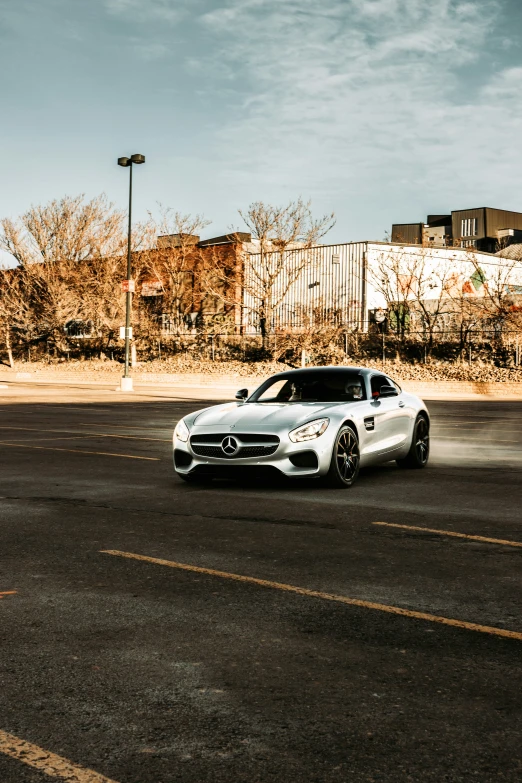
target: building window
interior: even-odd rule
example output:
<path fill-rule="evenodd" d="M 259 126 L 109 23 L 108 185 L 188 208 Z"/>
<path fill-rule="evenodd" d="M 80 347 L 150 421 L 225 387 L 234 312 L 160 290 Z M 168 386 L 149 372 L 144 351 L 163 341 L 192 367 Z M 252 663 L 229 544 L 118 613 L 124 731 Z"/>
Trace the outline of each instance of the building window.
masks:
<path fill-rule="evenodd" d="M 470 218 L 466 219 L 461 219 L 461 237 L 468 237 L 477 236 L 478 231 L 477 218 Z"/>
<path fill-rule="evenodd" d="M 463 247 L 476 247 L 477 243 L 476 240 L 470 239 L 465 239 L 467 240 L 462 240 L 461 245 Z"/>

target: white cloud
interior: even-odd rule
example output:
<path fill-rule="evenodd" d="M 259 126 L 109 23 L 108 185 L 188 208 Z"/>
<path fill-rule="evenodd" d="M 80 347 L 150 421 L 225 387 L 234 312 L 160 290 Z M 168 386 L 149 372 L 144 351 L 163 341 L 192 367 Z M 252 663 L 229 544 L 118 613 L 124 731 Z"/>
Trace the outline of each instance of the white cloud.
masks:
<path fill-rule="evenodd" d="M 185 4 L 179 0 L 105 0 L 107 10 L 110 14 L 127 16 L 132 22 L 141 21 L 152 21 L 157 20 L 168 23 L 176 23 L 184 16 L 185 10 Z"/>
<path fill-rule="evenodd" d="M 241 169 L 271 185 L 286 183 L 296 192 L 374 192 L 394 200 L 398 191 L 423 190 L 427 208 L 435 195 L 450 208 L 457 208 L 451 198 L 459 192 L 483 191 L 486 177 L 493 200 L 519 191 L 505 158 L 518 151 L 522 120 L 519 96 L 522 68 L 513 68 L 480 77 L 478 87 L 462 76 L 463 68 L 484 72 L 481 58 L 503 0 L 321 0 L 233 0 L 201 17 L 201 23 L 219 42 L 219 60 L 241 76 L 240 106 L 220 134 L 222 156 L 235 159 L 234 177 Z"/>
<path fill-rule="evenodd" d="M 522 67 L 511 67 L 496 73 L 484 87 L 482 93 L 485 98 L 491 101 L 495 101 L 500 99 L 503 101 L 508 100 L 516 103 L 520 102 L 522 79 Z M 514 108 L 512 104 L 508 104 L 505 108 L 509 110 Z"/>

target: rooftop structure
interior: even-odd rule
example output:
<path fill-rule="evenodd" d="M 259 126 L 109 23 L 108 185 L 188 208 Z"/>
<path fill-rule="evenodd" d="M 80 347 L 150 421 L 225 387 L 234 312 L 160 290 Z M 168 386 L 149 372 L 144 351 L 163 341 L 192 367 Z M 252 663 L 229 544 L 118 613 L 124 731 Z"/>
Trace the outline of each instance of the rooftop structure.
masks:
<path fill-rule="evenodd" d="M 457 210 L 445 215 L 428 215 L 425 223 L 409 223 L 393 224 L 391 241 L 438 247 L 471 247 L 482 252 L 494 253 L 514 242 L 520 242 L 522 238 L 522 213 L 485 207 L 462 210 Z"/>

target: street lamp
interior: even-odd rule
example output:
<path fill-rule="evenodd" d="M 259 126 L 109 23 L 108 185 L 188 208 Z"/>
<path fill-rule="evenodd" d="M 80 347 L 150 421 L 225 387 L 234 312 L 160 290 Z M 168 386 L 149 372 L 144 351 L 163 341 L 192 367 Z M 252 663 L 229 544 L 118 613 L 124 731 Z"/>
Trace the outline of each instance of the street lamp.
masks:
<path fill-rule="evenodd" d="M 132 293 L 134 289 L 134 283 L 131 279 L 131 222 L 132 200 L 132 170 L 133 164 L 141 164 L 145 163 L 145 156 L 138 154 L 133 154 L 130 158 L 126 157 L 122 157 L 118 158 L 118 165 L 124 167 L 129 167 L 130 171 L 129 188 L 128 232 L 127 255 L 127 278 L 122 287 L 126 294 L 125 346 L 125 364 L 124 375 L 121 380 L 120 391 L 133 391 L 133 383 L 129 373 L 130 335 Z"/>

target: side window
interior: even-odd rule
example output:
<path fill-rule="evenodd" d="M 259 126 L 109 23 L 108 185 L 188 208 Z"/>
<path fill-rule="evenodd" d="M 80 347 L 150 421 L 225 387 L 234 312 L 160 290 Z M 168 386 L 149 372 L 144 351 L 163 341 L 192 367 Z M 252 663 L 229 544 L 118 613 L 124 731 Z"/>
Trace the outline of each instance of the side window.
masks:
<path fill-rule="evenodd" d="M 403 391 L 402 390 L 400 386 L 394 381 L 391 378 L 387 377 L 386 378 L 387 383 L 395 388 L 399 394 Z"/>
<path fill-rule="evenodd" d="M 371 391 L 372 397 L 380 395 L 380 390 L 383 385 L 388 385 L 389 383 L 388 379 L 383 375 L 375 375 L 371 377 Z"/>

